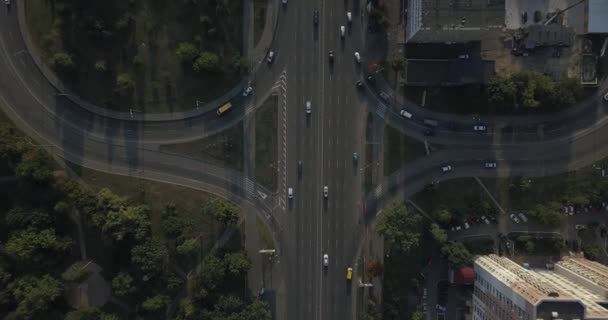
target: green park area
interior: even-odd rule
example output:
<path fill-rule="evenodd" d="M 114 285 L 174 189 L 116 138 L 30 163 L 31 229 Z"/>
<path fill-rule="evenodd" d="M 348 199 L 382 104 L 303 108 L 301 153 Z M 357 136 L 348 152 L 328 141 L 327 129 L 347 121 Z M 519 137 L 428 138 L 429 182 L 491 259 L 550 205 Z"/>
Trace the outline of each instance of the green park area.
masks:
<path fill-rule="evenodd" d="M 241 210 L 229 201 L 198 191 L 132 177 L 110 175 L 68 164 L 66 169 L 60 166 L 42 149 L 5 121 L 0 124 L 0 172 L 3 178 L 0 184 L 0 307 L 0 317 L 6 319 L 220 319 L 254 319 L 271 320 L 268 305 L 249 294 L 246 277 L 252 262 L 245 252 L 238 231 L 212 251 L 220 235 L 237 227 Z M 76 297 L 82 297 L 81 285 L 86 286 L 89 306 L 84 308 Z"/>
<path fill-rule="evenodd" d="M 85 1 L 78 2 L 58 0 L 54 1 L 29 1 L 25 3 L 27 24 L 34 44 L 43 60 L 74 93 L 97 105 L 114 110 L 127 112 L 131 109 L 141 112 L 158 113 L 191 110 L 199 103 L 209 102 L 219 97 L 236 85 L 248 69 L 248 63 L 242 56 L 242 1 L 203 1 L 188 0 L 180 1 L 131 0 Z"/>
<path fill-rule="evenodd" d="M 440 112 L 470 114 L 522 114 L 547 113 L 562 110 L 571 106 L 591 92 L 584 91 L 578 79 L 574 78 L 557 79 L 536 71 L 521 71 L 508 76 L 498 76 L 485 85 L 471 85 L 455 87 L 404 87 L 404 95 L 418 104 L 424 103 L 424 107 Z"/>

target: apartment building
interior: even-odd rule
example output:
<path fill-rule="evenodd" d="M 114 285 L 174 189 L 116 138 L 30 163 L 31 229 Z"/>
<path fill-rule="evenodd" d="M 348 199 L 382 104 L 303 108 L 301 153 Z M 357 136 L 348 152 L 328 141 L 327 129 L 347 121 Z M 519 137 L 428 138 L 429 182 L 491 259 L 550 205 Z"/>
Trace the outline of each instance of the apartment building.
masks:
<path fill-rule="evenodd" d="M 532 320 L 542 319 L 547 320 L 564 320 L 587 319 L 608 320 L 608 267 L 583 258 L 567 257 L 556 263 L 542 268 L 526 268 L 505 257 L 494 255 L 476 257 L 474 265 L 475 275 L 472 316 L 472 320 L 505 319 Z"/>

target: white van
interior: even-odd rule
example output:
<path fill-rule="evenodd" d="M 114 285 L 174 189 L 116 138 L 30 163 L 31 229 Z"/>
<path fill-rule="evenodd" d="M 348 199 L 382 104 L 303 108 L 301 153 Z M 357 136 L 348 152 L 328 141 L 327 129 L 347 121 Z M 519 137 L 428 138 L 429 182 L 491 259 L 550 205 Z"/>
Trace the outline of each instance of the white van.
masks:
<path fill-rule="evenodd" d="M 293 188 L 289 187 L 287 193 L 288 198 L 291 199 L 293 198 Z"/>
<path fill-rule="evenodd" d="M 400 115 L 404 117 L 404 118 L 411 119 L 412 119 L 412 114 L 409 112 L 403 109 L 400 111 Z"/>

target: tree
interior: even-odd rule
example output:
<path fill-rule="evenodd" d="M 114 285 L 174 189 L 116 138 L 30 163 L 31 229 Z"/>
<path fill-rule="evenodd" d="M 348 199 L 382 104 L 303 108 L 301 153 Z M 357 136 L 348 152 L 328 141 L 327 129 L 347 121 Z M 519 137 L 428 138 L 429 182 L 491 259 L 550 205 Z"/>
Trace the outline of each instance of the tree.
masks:
<path fill-rule="evenodd" d="M 232 60 L 232 67 L 235 72 L 239 74 L 246 74 L 249 70 L 249 64 L 246 58 L 238 55 L 235 55 Z"/>
<path fill-rule="evenodd" d="M 452 219 L 452 215 L 448 209 L 444 207 L 441 207 L 435 211 L 434 215 L 440 224 L 441 224 L 445 226 L 450 224 Z"/>
<path fill-rule="evenodd" d="M 97 308 L 93 307 L 87 307 L 87 308 L 75 310 L 68 312 L 65 317 L 65 320 L 119 320 L 119 318 L 112 314 L 107 314 L 103 312 Z"/>
<path fill-rule="evenodd" d="M 179 254 L 187 256 L 193 254 L 200 249 L 199 241 L 198 238 L 192 238 L 184 240 L 180 245 L 179 244 L 176 248 L 176 252 Z"/>
<path fill-rule="evenodd" d="M 202 263 L 201 270 L 197 279 L 197 286 L 203 286 L 199 292 L 198 297 L 206 297 L 207 293 L 207 289 L 213 290 L 224 280 L 225 274 L 225 267 L 220 259 L 213 255 L 209 255 L 204 258 Z"/>
<path fill-rule="evenodd" d="M 115 211 L 111 211 L 106 215 L 102 230 L 113 235 L 114 238 L 119 241 L 124 239 L 128 235 L 133 235 L 138 240 L 143 240 L 148 236 L 150 231 L 149 208 L 143 205 L 138 206 L 124 206 Z"/>
<path fill-rule="evenodd" d="M 433 237 L 439 244 L 443 244 L 448 241 L 448 237 L 447 232 L 438 225 L 433 223 L 431 226 L 430 231 Z"/>
<path fill-rule="evenodd" d="M 75 262 L 62 273 L 61 277 L 64 281 L 69 282 L 79 283 L 83 281 L 88 278 L 91 273 L 86 267 L 86 262 Z"/>
<path fill-rule="evenodd" d="M 72 59 L 71 55 L 68 54 L 64 52 L 58 52 L 53 54 L 49 60 L 49 63 L 50 67 L 57 71 L 64 71 L 70 69 L 74 67 L 74 63 Z"/>
<path fill-rule="evenodd" d="M 472 264 L 472 255 L 464 245 L 460 242 L 450 241 L 445 244 L 442 248 L 442 254 L 447 257 L 450 264 L 455 268 L 460 268 Z"/>
<path fill-rule="evenodd" d="M 515 107 L 517 93 L 517 89 L 514 82 L 509 78 L 504 78 L 498 77 L 491 80 L 487 87 L 487 91 L 489 102 L 493 105 L 497 107 L 504 108 L 510 108 Z"/>
<path fill-rule="evenodd" d="M 219 67 L 219 57 L 215 54 L 210 52 L 201 52 L 194 62 L 193 67 L 194 71 L 201 73 L 202 72 L 213 72 L 218 71 Z"/>
<path fill-rule="evenodd" d="M 268 306 L 265 302 L 258 299 L 255 299 L 252 303 L 247 306 L 245 310 L 241 314 L 241 320 L 271 320 L 272 316 Z"/>
<path fill-rule="evenodd" d="M 106 61 L 104 60 L 98 60 L 97 62 L 96 60 L 94 67 L 96 71 L 103 72 L 107 71 Z"/>
<path fill-rule="evenodd" d="M 373 277 L 377 277 L 382 276 L 384 269 L 382 263 L 377 259 L 373 258 L 368 260 L 366 264 L 366 269 L 368 276 Z"/>
<path fill-rule="evenodd" d="M 125 297 L 135 292 L 137 290 L 133 284 L 133 279 L 130 274 L 124 272 L 120 272 L 113 278 L 111 284 L 112 290 L 115 295 L 119 297 Z"/>
<path fill-rule="evenodd" d="M 168 252 L 162 243 L 156 240 L 152 240 L 150 239 L 142 244 L 135 246 L 131 251 L 131 261 L 140 268 L 143 272 L 150 273 L 159 273 L 164 270 L 168 259 Z"/>
<path fill-rule="evenodd" d="M 548 226 L 556 228 L 561 226 L 564 222 L 564 216 L 562 212 L 562 206 L 557 202 L 550 202 L 545 205 L 541 204 L 537 205 L 531 212 L 531 215 L 537 219 L 540 223 Z"/>
<path fill-rule="evenodd" d="M 418 245 L 420 234 L 418 228 L 421 218 L 419 214 L 413 212 L 409 212 L 405 206 L 401 204 L 394 203 L 384 210 L 378 221 L 377 229 L 380 234 L 394 247 L 406 253 L 410 251 L 410 249 Z"/>
<path fill-rule="evenodd" d="M 532 180 L 521 176 L 516 176 L 518 177 L 513 178 L 510 183 L 510 190 L 514 192 L 523 193 L 530 189 L 532 184 Z"/>
<path fill-rule="evenodd" d="M 398 74 L 405 71 L 406 61 L 405 63 L 405 58 L 401 55 L 396 55 L 393 58 L 392 62 L 391 60 L 391 66 L 394 71 Z"/>
<path fill-rule="evenodd" d="M 601 249 L 598 245 L 594 244 L 590 245 L 586 245 L 581 248 L 584 254 L 585 258 L 586 258 L 590 260 L 597 261 L 598 259 L 601 255 Z"/>
<path fill-rule="evenodd" d="M 194 44 L 187 42 L 181 42 L 183 43 L 179 43 L 175 51 L 175 53 L 180 60 L 181 62 L 188 63 L 192 63 L 194 60 L 199 55 L 199 51 L 195 46 Z"/>
<path fill-rule="evenodd" d="M 245 252 L 238 252 L 236 253 L 226 254 L 223 259 L 226 267 L 227 273 L 235 276 L 244 274 L 250 269 L 252 264 L 250 260 Z"/>
<path fill-rule="evenodd" d="M 142 306 L 143 310 L 148 311 L 146 312 L 160 313 L 167 305 L 169 301 L 169 297 L 168 297 L 164 295 L 155 295 L 157 296 L 150 297 L 143 301 Z"/>
<path fill-rule="evenodd" d="M 9 289 L 12 293 L 14 299 L 17 303 L 17 307 L 12 314 L 15 318 L 20 319 L 30 318 L 37 313 L 47 310 L 54 301 L 61 296 L 63 289 L 61 283 L 49 275 L 44 275 L 40 277 L 28 276 L 17 279 L 9 284 Z"/>
<path fill-rule="evenodd" d="M 208 204 L 208 210 L 211 210 L 213 215 L 216 220 L 220 222 L 225 226 L 234 226 L 238 222 L 239 216 L 239 209 L 235 206 L 230 203 L 230 202 L 222 200 L 213 201 Z"/>
<path fill-rule="evenodd" d="M 116 80 L 116 86 L 118 91 L 130 91 L 134 89 L 135 87 L 135 83 L 130 74 L 126 73 L 122 73 L 117 75 Z"/>
<path fill-rule="evenodd" d="M 177 238 L 181 235 L 186 231 L 192 227 L 188 224 L 187 224 L 183 217 L 177 214 L 177 210 L 174 203 L 167 203 L 161 216 L 162 220 L 162 227 L 164 232 L 167 237 L 172 238 Z"/>
<path fill-rule="evenodd" d="M 52 173 L 49 166 L 49 156 L 43 150 L 37 149 L 32 149 L 22 155 L 22 159 L 15 169 L 15 172 L 18 177 L 30 182 L 41 184 L 48 182 L 52 176 Z"/>
<path fill-rule="evenodd" d="M 412 313 L 411 319 L 414 320 L 423 320 L 425 319 L 424 315 L 420 310 L 416 310 L 416 311 Z"/>
<path fill-rule="evenodd" d="M 34 229 L 45 229 L 51 227 L 55 222 L 55 217 L 48 214 L 48 212 L 38 209 L 28 209 L 20 207 L 15 207 L 7 212 L 5 217 L 6 225 L 9 229 L 14 230 L 31 228 Z"/>
<path fill-rule="evenodd" d="M 26 230 L 21 230 L 11 234 L 6 244 L 6 251 L 11 257 L 33 265 L 50 259 L 48 258 L 56 258 L 56 254 L 61 254 L 67 251 L 72 243 L 69 238 L 59 238 L 56 234 L 54 229 L 47 229 L 39 231 L 31 228 Z"/>

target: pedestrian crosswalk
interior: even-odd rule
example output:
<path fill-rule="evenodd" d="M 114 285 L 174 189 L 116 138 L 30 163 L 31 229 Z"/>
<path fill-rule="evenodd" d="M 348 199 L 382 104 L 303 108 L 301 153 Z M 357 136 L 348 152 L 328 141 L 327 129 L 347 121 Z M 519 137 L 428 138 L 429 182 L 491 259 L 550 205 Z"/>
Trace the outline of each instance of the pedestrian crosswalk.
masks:
<path fill-rule="evenodd" d="M 376 109 L 376 114 L 382 118 L 383 120 L 387 111 L 387 106 L 381 103 L 379 103 Z"/>

